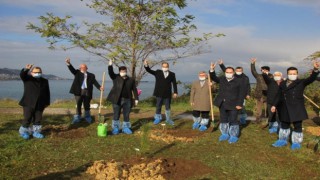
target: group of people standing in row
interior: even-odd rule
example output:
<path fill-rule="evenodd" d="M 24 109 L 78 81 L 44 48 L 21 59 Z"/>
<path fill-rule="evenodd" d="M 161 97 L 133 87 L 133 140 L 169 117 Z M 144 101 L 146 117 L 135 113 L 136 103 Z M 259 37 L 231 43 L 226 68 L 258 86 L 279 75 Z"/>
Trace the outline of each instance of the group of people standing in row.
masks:
<path fill-rule="evenodd" d="M 294 128 L 291 134 L 292 149 L 299 149 L 303 140 L 302 121 L 308 118 L 304 103 L 303 92 L 306 86 L 316 80 L 319 73 L 320 63 L 314 61 L 314 68 L 310 76 L 305 79 L 298 79 L 298 69 L 294 67 L 287 68 L 287 78 L 284 79 L 281 72 L 270 73 L 270 67 L 266 66 L 261 67 L 261 75 L 255 69 L 256 58 L 251 58 L 251 71 L 257 82 L 254 94 L 256 101 L 256 106 L 255 115 L 257 124 L 261 121 L 263 103 L 267 102 L 267 110 L 270 133 L 279 133 L 279 138 L 272 146 L 279 147 L 287 145 L 290 133 L 290 124 L 292 123 Z M 219 64 L 225 75 L 217 76 L 215 69 L 217 64 L 211 63 L 209 73 L 202 71 L 198 73 L 199 80 L 193 81 L 190 94 L 190 101 L 193 111 L 193 123 L 192 128 L 202 131 L 206 131 L 209 125 L 210 99 L 210 89 L 213 83 L 208 81 L 208 74 L 210 79 L 219 85 L 218 91 L 213 104 L 219 108 L 220 116 L 220 122 L 219 129 L 221 133 L 218 141 L 227 141 L 230 143 L 236 143 L 239 139 L 240 129 L 239 125 L 246 123 L 247 114 L 245 108 L 245 100 L 250 98 L 251 89 L 249 79 L 243 72 L 243 67 L 225 67 L 222 60 L 219 60 Z M 24 119 L 19 130 L 20 135 L 25 139 L 29 139 L 31 135 L 35 138 L 42 138 L 45 136 L 41 132 L 41 125 L 42 115 L 45 108 L 50 105 L 50 93 L 48 80 L 42 77 L 42 71 L 40 67 L 34 67 L 29 64 L 21 70 L 20 76 L 24 84 L 24 95 L 19 103 L 23 108 Z M 119 73 L 115 73 L 113 69 L 113 61 L 110 60 L 108 66 L 108 72 L 113 84 L 110 92 L 107 98 L 112 104 L 113 111 L 112 128 L 112 134 L 116 135 L 120 133 L 128 134 L 132 134 L 131 125 L 129 116 L 132 106 L 138 104 L 139 98 L 135 80 L 127 75 L 127 69 L 124 65 L 119 67 Z M 161 110 L 163 103 L 165 106 L 165 122 L 170 125 L 174 125 L 174 121 L 171 118 L 171 99 L 178 97 L 177 85 L 175 73 L 169 70 L 169 63 L 165 62 L 161 63 L 162 69 L 153 70 L 149 67 L 147 59 L 144 63 L 145 70 L 155 77 L 155 86 L 153 95 L 156 97 L 156 110 L 153 123 L 158 125 L 162 120 Z M 92 98 L 93 86 L 103 92 L 104 88 L 97 81 L 94 74 L 87 71 L 88 68 L 86 64 L 81 64 L 79 69 L 75 69 L 72 65 L 68 57 L 66 63 L 70 72 L 75 76 L 69 93 L 74 94 L 77 106 L 76 113 L 73 117 L 72 124 L 77 123 L 81 121 L 82 115 L 81 109 L 82 103 L 84 108 L 84 118 L 88 123 L 92 122 L 90 111 L 90 102 Z M 122 110 L 123 116 L 123 123 L 120 122 L 120 116 Z M 240 115 L 240 120 L 238 121 L 238 115 Z"/>

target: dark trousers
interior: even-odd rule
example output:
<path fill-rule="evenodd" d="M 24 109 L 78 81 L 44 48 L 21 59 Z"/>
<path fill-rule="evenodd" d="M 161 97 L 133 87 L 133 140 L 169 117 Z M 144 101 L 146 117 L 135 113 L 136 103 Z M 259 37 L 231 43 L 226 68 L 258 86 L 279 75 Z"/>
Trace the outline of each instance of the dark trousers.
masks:
<path fill-rule="evenodd" d="M 85 111 L 90 111 L 90 103 L 91 99 L 87 96 L 83 95 L 79 96 L 75 96 L 75 98 L 77 106 L 76 113 L 77 115 L 81 115 L 82 114 L 81 111 L 82 104 L 83 104 Z"/>
<path fill-rule="evenodd" d="M 301 133 L 302 131 L 302 121 L 295 121 L 297 122 L 292 122 L 294 127 L 293 131 L 294 130 L 296 132 L 297 132 Z M 290 127 L 290 122 L 281 122 L 281 126 L 279 126 L 283 129 L 289 129 Z"/>
<path fill-rule="evenodd" d="M 43 110 L 40 110 L 36 108 L 27 107 L 23 107 L 23 112 L 24 118 L 22 122 L 22 126 L 25 127 L 29 127 L 32 122 L 33 124 L 34 125 L 41 125 L 42 118 L 43 112 Z"/>
<path fill-rule="evenodd" d="M 205 119 L 209 119 L 209 111 L 201 111 L 193 110 L 192 115 L 193 113 L 193 116 L 197 118 L 200 117 L 201 114 L 201 117 Z"/>
<path fill-rule="evenodd" d="M 156 97 L 156 114 L 161 114 L 161 110 L 163 103 L 165 104 L 165 108 L 166 110 L 170 110 L 171 106 L 170 108 L 171 102 L 171 98 L 166 98 Z"/>
<path fill-rule="evenodd" d="M 220 122 L 223 123 L 229 123 L 229 125 L 239 125 L 239 122 L 237 120 L 238 110 L 228 110 L 224 107 L 224 103 L 223 102 L 219 109 L 220 113 Z"/>
<path fill-rule="evenodd" d="M 268 119 L 268 122 L 276 122 L 277 116 L 277 112 L 271 112 L 271 109 L 272 105 L 271 104 L 267 104 Z"/>
<path fill-rule="evenodd" d="M 113 115 L 113 120 L 119 120 L 121 111 L 121 107 L 123 110 L 124 123 L 125 122 L 129 122 L 130 118 L 129 120 L 129 116 L 131 109 L 131 100 L 129 99 L 121 98 L 121 99 L 119 103 L 120 104 L 112 104 L 113 108 L 114 116 Z"/>

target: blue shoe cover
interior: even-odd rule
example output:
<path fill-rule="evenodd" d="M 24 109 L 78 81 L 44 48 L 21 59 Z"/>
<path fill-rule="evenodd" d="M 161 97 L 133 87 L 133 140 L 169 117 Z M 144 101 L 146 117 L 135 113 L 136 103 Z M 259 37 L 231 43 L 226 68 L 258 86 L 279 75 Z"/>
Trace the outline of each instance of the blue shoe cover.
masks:
<path fill-rule="evenodd" d="M 170 120 L 168 120 L 164 121 L 168 124 L 173 126 L 174 125 L 174 121 Z"/>
<path fill-rule="evenodd" d="M 90 112 L 91 111 L 86 111 L 85 114 L 85 119 L 89 124 L 92 123 L 92 118 Z"/>
<path fill-rule="evenodd" d="M 200 125 L 198 122 L 194 122 L 192 128 L 193 129 L 198 129 Z"/>
<path fill-rule="evenodd" d="M 291 150 L 297 150 L 301 148 L 301 144 L 299 143 L 293 143 L 291 146 Z"/>
<path fill-rule="evenodd" d="M 120 134 L 119 133 L 119 129 L 117 128 L 113 128 L 112 133 L 114 135 Z"/>
<path fill-rule="evenodd" d="M 71 124 L 79 123 L 81 119 L 81 116 L 79 115 L 74 115 L 73 119 Z"/>
<path fill-rule="evenodd" d="M 277 127 L 271 127 L 269 130 L 269 132 L 270 134 L 275 133 L 277 133 L 277 129 L 278 131 Z"/>
<path fill-rule="evenodd" d="M 228 142 L 231 143 L 229 144 L 236 143 L 237 142 L 239 138 L 234 136 L 231 136 Z"/>
<path fill-rule="evenodd" d="M 132 134 L 132 132 L 130 128 L 126 127 L 122 129 L 122 132 L 125 134 Z"/>
<path fill-rule="evenodd" d="M 199 129 L 200 131 L 204 131 L 208 129 L 207 128 L 205 125 L 201 125 Z"/>
<path fill-rule="evenodd" d="M 34 132 L 33 135 L 34 139 L 35 138 L 41 139 L 44 138 L 44 135 L 38 132 Z"/>
<path fill-rule="evenodd" d="M 223 134 L 219 137 L 219 141 L 225 141 L 229 139 L 229 135 L 227 134 Z"/>
<path fill-rule="evenodd" d="M 160 123 L 161 121 L 161 119 L 156 118 L 153 123 L 156 125 Z"/>
<path fill-rule="evenodd" d="M 28 133 L 24 133 L 19 135 L 24 139 L 26 139 L 26 140 L 30 138 L 30 137 Z"/>
<path fill-rule="evenodd" d="M 273 144 L 272 145 L 272 146 L 277 147 L 282 147 L 287 145 L 287 141 L 285 140 L 278 140 Z"/>

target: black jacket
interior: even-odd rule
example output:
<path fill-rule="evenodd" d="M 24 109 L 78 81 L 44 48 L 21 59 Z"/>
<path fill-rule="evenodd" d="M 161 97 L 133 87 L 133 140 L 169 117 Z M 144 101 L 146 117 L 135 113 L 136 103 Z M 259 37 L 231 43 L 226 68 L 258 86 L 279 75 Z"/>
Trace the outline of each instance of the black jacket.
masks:
<path fill-rule="evenodd" d="M 242 83 L 242 79 L 238 78 L 234 78 L 230 81 L 227 80 L 225 76 L 217 77 L 215 71 L 211 72 L 208 73 L 210 73 L 210 77 L 214 82 L 219 83 L 219 90 L 217 96 L 215 97 L 214 104 L 215 106 L 219 107 L 224 103 L 225 108 L 228 110 L 236 110 L 236 106 L 243 106 L 244 99 L 246 95 L 246 86 Z"/>
<path fill-rule="evenodd" d="M 113 86 L 107 98 L 107 100 L 113 103 L 114 104 L 118 104 L 120 101 L 122 89 L 124 85 L 125 80 L 118 74 L 115 74 L 112 66 L 108 66 L 108 71 L 109 75 L 113 82 Z M 127 92 L 131 92 L 129 94 L 129 99 L 132 100 L 138 100 L 138 95 L 135 80 L 129 77 L 127 77 L 126 82 L 127 83 L 125 87 L 128 87 Z M 134 94 L 134 98 L 133 96 Z"/>
<path fill-rule="evenodd" d="M 43 110 L 48 106 L 50 105 L 50 93 L 48 80 L 42 77 L 38 79 L 33 77 L 27 73 L 30 71 L 27 69 L 22 69 L 20 73 L 20 76 L 23 82 L 24 86 L 24 91 L 23 96 L 19 103 L 19 105 L 23 106 L 24 107 L 29 107 L 34 108 L 39 110 Z"/>
<path fill-rule="evenodd" d="M 276 105 L 277 102 L 276 102 L 279 97 L 278 97 L 280 94 L 279 90 L 280 90 L 279 86 L 275 80 L 266 74 L 264 72 L 262 75 L 266 84 L 267 84 L 267 103 L 273 106 L 277 106 Z"/>
<path fill-rule="evenodd" d="M 164 74 L 162 70 L 155 70 L 157 71 L 151 70 L 149 66 L 145 66 L 145 70 L 149 73 L 155 76 L 155 86 L 153 94 L 153 96 L 157 97 L 166 98 L 171 98 L 172 96 L 172 87 L 173 85 L 173 90 L 177 95 L 177 85 L 176 80 L 175 73 L 168 71 L 169 73 L 166 79 L 164 76 Z"/>
<path fill-rule="evenodd" d="M 70 93 L 75 95 L 76 96 L 80 96 L 81 94 L 81 87 L 84 80 L 84 75 L 78 68 L 77 70 L 70 64 L 68 67 L 71 73 L 75 76 L 74 79 L 74 80 L 70 89 Z M 91 73 L 87 72 L 87 84 L 88 96 L 91 100 L 92 99 L 93 87 L 94 84 L 96 88 L 100 90 L 100 85 L 95 78 L 95 75 Z"/>
<path fill-rule="evenodd" d="M 280 120 L 286 122 L 293 122 L 300 121 L 308 119 L 308 115 L 305 106 L 304 101 L 304 97 L 303 95 L 305 87 L 315 81 L 319 72 L 317 72 L 313 71 L 311 75 L 308 78 L 304 79 L 298 79 L 294 81 L 287 87 L 287 80 L 281 82 L 279 88 L 280 86 L 280 98 L 278 98 L 276 102 L 278 102 L 278 108 Z"/>
<path fill-rule="evenodd" d="M 245 92 L 246 90 L 246 96 L 250 96 L 251 90 L 250 82 L 248 76 L 247 76 L 243 73 L 240 75 L 235 74 L 236 79 L 237 78 L 241 78 L 242 80 L 245 85 L 246 89 Z M 220 67 L 224 73 L 226 70 L 226 68 L 224 64 L 222 64 L 224 63 L 220 64 Z"/>

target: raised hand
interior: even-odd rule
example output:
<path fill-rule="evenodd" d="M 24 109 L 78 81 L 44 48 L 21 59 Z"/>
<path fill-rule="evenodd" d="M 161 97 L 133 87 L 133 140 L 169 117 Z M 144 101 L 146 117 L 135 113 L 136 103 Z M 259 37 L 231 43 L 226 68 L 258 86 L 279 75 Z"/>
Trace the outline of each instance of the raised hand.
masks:
<path fill-rule="evenodd" d="M 27 69 L 31 69 L 33 65 L 34 64 L 27 64 L 25 68 Z"/>
<path fill-rule="evenodd" d="M 219 65 L 223 64 L 223 60 L 221 59 L 218 60 Z"/>
<path fill-rule="evenodd" d="M 257 59 L 255 58 L 251 58 L 251 63 L 254 64 L 255 64 Z"/>
<path fill-rule="evenodd" d="M 213 70 L 215 69 L 216 64 L 212 62 L 211 61 L 210 69 Z"/>
<path fill-rule="evenodd" d="M 109 64 L 108 62 L 109 66 L 112 66 L 113 62 L 113 60 L 111 59 L 109 59 Z"/>
<path fill-rule="evenodd" d="M 148 59 L 144 60 L 144 65 L 147 66 L 148 64 L 148 60 L 146 60 Z"/>
<path fill-rule="evenodd" d="M 65 61 L 67 65 L 70 65 L 70 58 L 68 56 Z"/>

